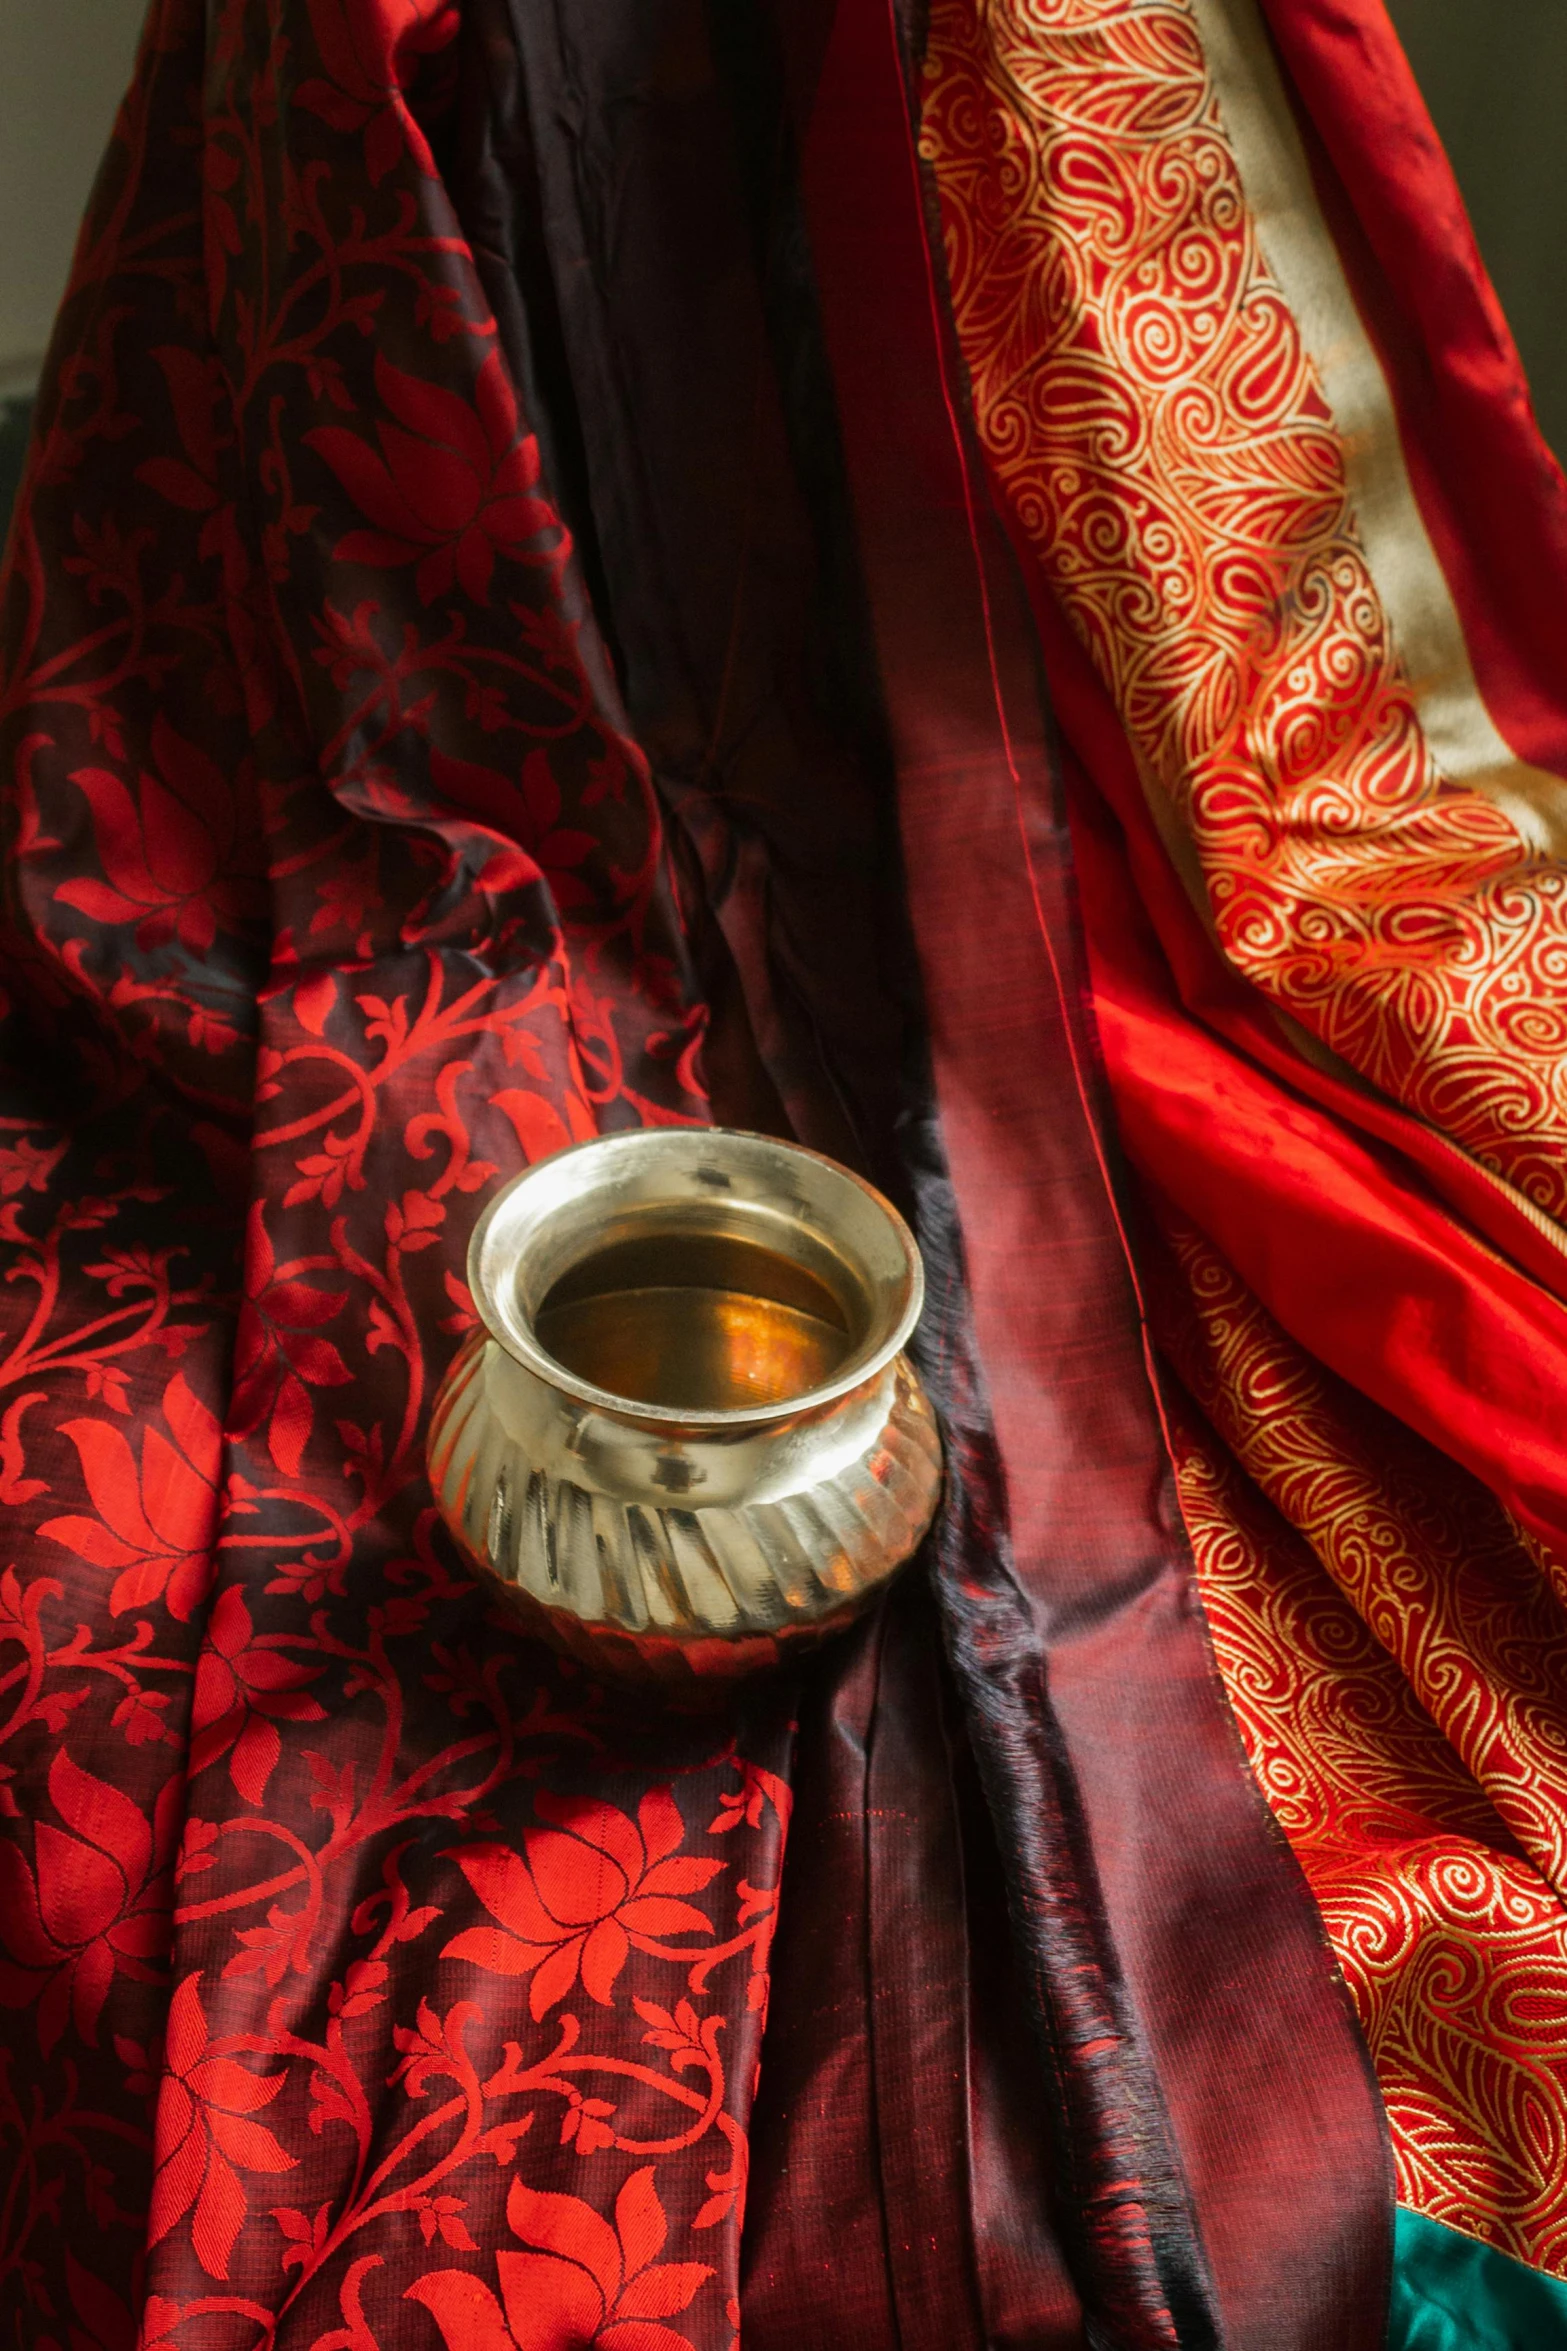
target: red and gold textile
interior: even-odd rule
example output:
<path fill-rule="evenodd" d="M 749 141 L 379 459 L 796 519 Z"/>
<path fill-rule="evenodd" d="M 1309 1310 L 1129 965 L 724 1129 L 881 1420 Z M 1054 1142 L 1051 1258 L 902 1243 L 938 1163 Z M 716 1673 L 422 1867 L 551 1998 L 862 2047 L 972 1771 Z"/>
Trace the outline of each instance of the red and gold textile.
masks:
<path fill-rule="evenodd" d="M 1351 1066 L 1554 1213 L 1567 1206 L 1567 1107 L 1559 994 L 1567 787 L 1511 753 L 1479 694 L 1457 611 L 1411 487 L 1389 391 L 1329 231 L 1254 0 L 937 0 L 926 89 L 925 142 L 941 191 L 957 312 L 981 431 L 1000 490 L 1113 698 L 1162 823 L 1233 965 Z"/>
<path fill-rule="evenodd" d="M 1560 1568 L 1536 1559 L 1479 1484 L 1320 1370 L 1291 1342 L 1195 1230 L 1167 1217 L 1172 1263 L 1155 1293 L 1154 1325 L 1204 1418 L 1180 1419 L 1176 1459 L 1205 1608 L 1253 1766 L 1311 1881 L 1356 2001 L 1388 2108 L 1403 2202 L 1561 2275 L 1567 2267 L 1567 2073 L 1558 2021 L 1567 1986 L 1567 1924 L 1561 1844 L 1567 1779 L 1567 1614 L 1559 1602 Z"/>
<path fill-rule="evenodd" d="M 1408 2203 L 1565 2275 L 1560 2178 L 1567 2086 L 1559 2063 L 1567 1812 L 1564 1382 L 1562 907 L 1567 713 L 1523 585 L 1567 574 L 1564 498 L 1438 148 L 1377 0 L 1313 0 L 1261 14 L 1240 0 L 936 0 L 927 68 L 923 142 L 940 193 L 957 323 L 993 480 L 1032 582 L 1068 759 L 1096 1005 L 1121 1135 L 1177 1246 L 1155 1289 L 1154 1325 L 1207 1421 L 1176 1426 L 1180 1487 L 1220 1664 L 1258 1776 L 1310 1879 L 1366 2027 Z M 1527 520 L 1477 497 L 1476 481 L 1512 482 Z"/>

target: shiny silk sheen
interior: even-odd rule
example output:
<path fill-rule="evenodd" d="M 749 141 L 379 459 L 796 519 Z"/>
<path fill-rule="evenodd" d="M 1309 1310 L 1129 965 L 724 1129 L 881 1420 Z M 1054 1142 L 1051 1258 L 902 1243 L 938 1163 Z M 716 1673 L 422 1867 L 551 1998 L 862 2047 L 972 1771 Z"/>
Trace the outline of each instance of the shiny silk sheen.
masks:
<path fill-rule="evenodd" d="M 1082 2238 L 1066 2244 L 1091 2322 L 1118 2339 L 1270 2341 L 1295 2330 L 1377 2341 L 1376 2138 L 1356 2051 L 1340 2036 L 1314 1938 L 1227 1768 L 1225 1726 L 1208 1711 L 1209 1656 L 1188 1602 L 1188 1564 L 1162 1488 L 1163 1454 L 1113 1195 L 1093 1127 L 1091 1042 L 1077 1024 L 1079 975 L 1064 831 L 1018 585 L 961 427 L 931 266 L 888 202 L 912 162 L 902 107 L 878 106 L 872 18 L 846 13 L 836 22 L 804 158 L 813 223 L 837 196 L 834 236 L 818 235 L 818 264 L 899 774 L 903 839 L 931 1024 L 936 1090 L 972 1285 L 976 1373 L 990 1399 L 1011 1542 L 988 1578 L 973 1523 L 942 1584 L 979 1767 L 1002 1829 L 1002 1859 L 1068 2111 L 1060 2167 L 1081 2182 Z M 1224 1990 L 1245 1983 L 1251 1936 L 1317 2053 L 1300 2069 Z M 1276 2191 L 1303 2135 L 1339 2148 L 1314 2176 L 1329 2193 L 1288 2213 Z M 1209 2033 L 1191 2033 L 1190 1974 L 1170 1968 L 1180 1921 L 1201 1916 Z M 1303 2271 L 1284 2247 L 1295 2227 L 1335 2250 Z M 974 1404 L 957 1384 L 947 1400 L 955 1440 Z M 1195 1805 L 1209 1826 L 1201 1847 L 1182 1834 Z M 963 951 L 985 926 L 984 960 Z"/>

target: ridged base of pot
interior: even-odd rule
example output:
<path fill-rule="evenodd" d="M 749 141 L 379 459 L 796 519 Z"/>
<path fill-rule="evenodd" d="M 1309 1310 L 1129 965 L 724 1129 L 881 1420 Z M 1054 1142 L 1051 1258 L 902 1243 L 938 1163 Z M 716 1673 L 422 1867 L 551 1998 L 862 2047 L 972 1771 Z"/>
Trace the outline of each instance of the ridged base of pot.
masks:
<path fill-rule="evenodd" d="M 851 1624 L 916 1548 L 935 1510 L 941 1482 L 940 1442 L 929 1404 L 910 1366 L 900 1356 L 868 1398 L 812 1422 L 794 1448 L 795 1474 L 773 1467 L 752 1498 L 729 1492 L 710 1437 L 668 1447 L 661 1469 L 671 1491 L 632 1498 L 625 1481 L 593 1475 L 595 1425 L 551 1428 L 540 1382 L 484 1332 L 477 1332 L 456 1358 L 436 1400 L 428 1446 L 432 1486 L 444 1519 L 478 1569 L 535 1629 L 602 1676 L 695 1697 L 780 1663 Z M 728 1494 L 721 1504 L 699 1500 L 704 1485 Z"/>
<path fill-rule="evenodd" d="M 519 1627 L 582 1666 L 594 1678 L 627 1690 L 642 1691 L 675 1709 L 707 1710 L 722 1702 L 736 1685 L 800 1661 L 852 1625 L 877 1602 L 896 1574 L 896 1570 L 838 1615 L 739 1640 L 631 1634 L 611 1624 L 589 1622 L 537 1603 L 515 1585 L 506 1585 L 463 1543 L 464 1555 Z"/>

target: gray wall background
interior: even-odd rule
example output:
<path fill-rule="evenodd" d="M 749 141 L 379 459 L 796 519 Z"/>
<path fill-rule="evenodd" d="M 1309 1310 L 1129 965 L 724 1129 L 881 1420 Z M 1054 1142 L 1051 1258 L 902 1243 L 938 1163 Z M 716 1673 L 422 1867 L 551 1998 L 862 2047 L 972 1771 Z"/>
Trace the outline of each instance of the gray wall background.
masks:
<path fill-rule="evenodd" d="M 67 275 L 81 214 L 133 62 L 145 0 L 0 0 L 0 538 L 4 533 L 25 449 L 29 400 Z"/>
<path fill-rule="evenodd" d="M 81 212 L 130 72 L 145 0 L 0 0 L 0 393 L 32 384 L 65 281 Z"/>
<path fill-rule="evenodd" d="M 1558 456 L 1567 461 L 1567 72 L 1567 0 L 1388 0 L 1389 10 L 1456 171 L 1480 246 L 1528 370 L 1540 423 Z"/>

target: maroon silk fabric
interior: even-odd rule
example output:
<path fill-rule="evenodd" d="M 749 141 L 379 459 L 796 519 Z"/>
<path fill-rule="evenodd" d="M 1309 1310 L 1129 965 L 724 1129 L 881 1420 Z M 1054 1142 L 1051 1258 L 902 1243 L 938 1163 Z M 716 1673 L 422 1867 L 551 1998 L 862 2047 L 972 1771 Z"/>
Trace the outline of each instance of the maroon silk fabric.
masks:
<path fill-rule="evenodd" d="M 566 15 L 488 0 L 160 0 L 77 260 L 3 588 L 0 766 L 7 798 L 0 1488 L 14 1568 L 0 1582 L 1 2310 L 14 2339 L 58 2351 L 328 2351 L 729 2351 L 743 2300 L 752 2347 L 1310 2346 L 1375 2340 L 1386 2245 L 1377 2114 L 1314 1918 L 1243 1771 L 1198 1626 L 1095 1123 L 1048 733 L 995 527 L 964 488 L 890 20 L 876 0 L 796 18 L 623 7 Z M 928 1358 L 952 1437 L 952 1504 L 935 1561 L 953 1673 L 918 1584 L 795 1687 L 764 1685 L 719 1719 L 648 1714 L 551 1659 L 487 1606 L 435 1523 L 420 1452 L 431 1389 L 473 1312 L 460 1273 L 478 1207 L 525 1160 L 597 1131 L 711 1114 L 792 1129 L 866 1167 L 917 1207 L 937 1280 Z"/>
<path fill-rule="evenodd" d="M 899 803 L 941 1114 L 972 1285 L 973 1324 L 1007 1502 L 1004 1554 L 974 1529 L 942 1586 L 977 1756 L 996 1816 L 1033 2006 L 1051 2020 L 1067 2126 L 1055 2166 L 1073 2185 L 1062 2233 L 1091 2328 L 1118 2342 L 1380 2345 L 1385 2328 L 1386 2166 L 1375 2087 L 1332 1980 L 1319 1929 L 1233 1761 L 1233 1725 L 1211 1703 L 1215 1678 L 1172 1490 L 1112 1168 L 1095 1118 L 1096 1046 L 1088 1023 L 1066 829 L 1025 605 L 964 419 L 935 270 L 914 227 L 912 138 L 900 103 L 890 11 L 870 6 L 837 11 L 806 146 L 806 177 L 854 493 L 899 766 Z M 1294 2021 L 1288 2050 L 1270 2022 L 1275 2000 Z"/>

